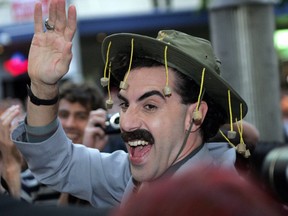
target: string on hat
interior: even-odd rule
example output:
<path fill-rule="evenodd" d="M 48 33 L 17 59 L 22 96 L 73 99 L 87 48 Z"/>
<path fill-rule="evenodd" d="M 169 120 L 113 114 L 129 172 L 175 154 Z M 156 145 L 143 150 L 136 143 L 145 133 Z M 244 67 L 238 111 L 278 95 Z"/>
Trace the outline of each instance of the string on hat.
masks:
<path fill-rule="evenodd" d="M 181 148 L 178 153 L 172 164 L 176 161 L 186 145 L 189 135 L 192 131 L 192 127 L 194 123 L 196 124 L 195 120 L 196 121 L 198 121 L 197 124 L 199 124 L 199 118 L 197 117 L 201 117 L 200 122 L 201 124 L 202 119 L 202 115 L 200 111 L 199 113 L 199 105 L 201 102 L 203 98 L 205 92 L 205 88 L 203 89 L 205 73 L 205 68 L 203 68 L 202 73 L 200 89 L 199 93 L 198 98 L 196 109 L 198 112 L 198 114 L 195 114 L 195 110 L 194 109 L 193 116 L 193 117 L 190 123 L 188 130 L 186 132 Z M 195 117 L 196 115 L 196 119 Z"/>
<path fill-rule="evenodd" d="M 232 109 L 231 100 L 230 89 L 228 89 L 228 104 L 229 108 L 230 122 L 230 131 L 227 132 L 227 135 L 229 139 L 234 139 L 236 137 L 236 133 L 233 129 L 233 118 Z"/>
<path fill-rule="evenodd" d="M 240 103 L 240 127 L 239 124 L 238 120 L 237 122 L 237 126 L 240 136 L 240 142 L 237 146 L 237 149 L 238 153 L 242 154 L 245 158 L 247 158 L 251 155 L 249 149 L 246 149 L 246 145 L 243 138 L 243 123 L 242 118 L 243 114 L 242 113 L 243 111 L 242 107 L 242 103 Z"/>
<path fill-rule="evenodd" d="M 132 61 L 133 57 L 134 45 L 134 38 L 132 38 L 131 41 L 131 49 L 130 56 L 129 67 L 127 72 L 124 77 L 123 81 L 120 82 L 120 89 L 126 90 L 128 87 L 128 83 L 126 82 L 131 69 Z"/>
<path fill-rule="evenodd" d="M 201 123 L 202 119 L 202 114 L 199 110 L 200 105 L 202 100 L 203 94 L 204 96 L 203 89 L 205 74 L 205 68 L 203 68 L 202 73 L 201 80 L 200 89 L 198 97 L 198 99 L 197 103 L 196 108 L 193 113 L 193 119 L 195 123 L 196 125 L 197 123 L 197 125 Z"/>
<path fill-rule="evenodd" d="M 167 52 L 168 46 L 165 46 L 164 54 L 165 70 L 166 77 L 166 81 L 165 88 L 164 86 L 163 92 L 166 97 L 170 97 L 172 93 L 171 88 L 169 86 L 169 75 L 168 71 L 167 56 Z"/>
<path fill-rule="evenodd" d="M 111 109 L 113 107 L 113 103 L 114 103 L 111 96 L 110 88 L 110 84 L 111 68 L 111 61 L 109 64 L 108 82 L 107 90 L 108 92 L 108 100 L 106 100 L 106 107 L 107 109 Z"/>
<path fill-rule="evenodd" d="M 242 155 L 246 158 L 247 158 L 251 155 L 249 149 L 246 149 L 246 145 L 243 138 L 243 131 L 242 112 L 242 103 L 240 103 L 240 121 L 237 120 L 237 118 L 235 119 L 239 134 L 240 138 L 240 143 L 236 146 L 230 141 L 228 137 L 226 137 L 224 133 L 223 133 L 221 129 L 219 129 L 220 134 L 222 135 L 224 139 L 228 142 L 229 145 L 235 149 L 238 153 Z"/>
<path fill-rule="evenodd" d="M 236 147 L 225 135 L 222 131 L 223 130 L 219 129 L 220 134 L 221 134 L 226 141 L 227 141 L 230 146 L 236 149 Z"/>
<path fill-rule="evenodd" d="M 103 76 L 100 80 L 102 86 L 105 87 L 108 85 L 109 80 L 110 79 L 106 77 L 106 73 L 109 59 L 109 55 L 111 44 L 111 40 L 108 45 L 106 56 L 105 66 L 104 71 L 104 78 Z"/>
<path fill-rule="evenodd" d="M 110 41 L 108 45 L 106 56 L 104 72 L 104 78 L 103 76 L 100 80 L 102 86 L 105 87 L 107 86 L 108 96 L 108 100 L 106 100 L 106 107 L 107 109 L 111 109 L 113 106 L 113 101 L 111 97 L 110 88 L 110 82 L 111 66 L 111 61 L 110 63 L 109 60 L 109 54 L 112 42 Z M 106 76 L 107 72 L 106 74 L 108 63 L 109 62 L 109 67 L 108 72 L 109 70 L 108 77 Z"/>

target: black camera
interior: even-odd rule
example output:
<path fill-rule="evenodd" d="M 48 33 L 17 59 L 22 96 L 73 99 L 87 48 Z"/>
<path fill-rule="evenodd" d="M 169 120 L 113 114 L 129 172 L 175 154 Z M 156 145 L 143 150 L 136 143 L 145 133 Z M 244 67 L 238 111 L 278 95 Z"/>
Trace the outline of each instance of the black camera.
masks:
<path fill-rule="evenodd" d="M 252 169 L 256 175 L 257 178 L 263 182 L 266 186 L 266 188 L 273 192 L 276 197 L 283 203 L 288 203 L 288 146 L 286 143 L 278 142 L 266 142 L 262 141 L 262 142 L 257 143 L 256 147 L 252 155 L 251 161 Z"/>
<path fill-rule="evenodd" d="M 273 191 L 277 194 L 281 201 L 288 203 L 288 146 L 283 146 L 285 147 L 279 147 L 274 149 L 267 154 L 263 163 L 262 170 L 262 175 L 267 184 L 271 187 Z"/>
<path fill-rule="evenodd" d="M 107 117 L 105 124 L 106 125 L 105 132 L 107 134 L 116 134 L 120 133 L 120 115 L 119 113 L 115 113 L 113 114 L 108 114 Z"/>

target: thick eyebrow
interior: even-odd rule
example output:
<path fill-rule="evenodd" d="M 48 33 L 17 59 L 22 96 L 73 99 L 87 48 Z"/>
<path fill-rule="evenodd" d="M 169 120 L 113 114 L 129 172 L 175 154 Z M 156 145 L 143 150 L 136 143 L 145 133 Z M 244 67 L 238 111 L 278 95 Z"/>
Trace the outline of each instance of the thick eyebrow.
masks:
<path fill-rule="evenodd" d="M 127 103 L 128 103 L 128 100 L 123 96 L 119 93 L 117 95 L 118 99 L 123 101 Z"/>
<path fill-rule="evenodd" d="M 151 90 L 153 91 L 149 91 L 145 93 L 141 96 L 139 97 L 137 101 L 139 102 L 147 98 L 155 95 L 160 97 L 164 100 L 166 100 L 163 94 L 160 92 L 156 90 Z"/>
<path fill-rule="evenodd" d="M 160 97 L 164 100 L 166 100 L 166 99 L 162 93 L 156 90 L 151 90 L 153 91 L 149 91 L 140 96 L 137 100 L 139 102 L 147 98 L 155 95 Z M 119 99 L 124 101 L 127 102 L 129 101 L 123 96 L 119 93 L 117 94 L 119 95 L 117 95 Z"/>

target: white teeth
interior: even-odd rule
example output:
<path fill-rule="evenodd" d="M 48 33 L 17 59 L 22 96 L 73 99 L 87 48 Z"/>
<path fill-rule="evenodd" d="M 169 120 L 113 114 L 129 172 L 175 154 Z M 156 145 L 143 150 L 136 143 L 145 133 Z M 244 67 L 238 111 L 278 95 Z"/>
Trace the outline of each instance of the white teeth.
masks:
<path fill-rule="evenodd" d="M 141 140 L 134 140 L 136 141 L 132 141 L 128 142 L 129 145 L 134 147 L 138 146 L 142 145 L 140 146 L 147 145 L 148 145 L 148 142 Z"/>

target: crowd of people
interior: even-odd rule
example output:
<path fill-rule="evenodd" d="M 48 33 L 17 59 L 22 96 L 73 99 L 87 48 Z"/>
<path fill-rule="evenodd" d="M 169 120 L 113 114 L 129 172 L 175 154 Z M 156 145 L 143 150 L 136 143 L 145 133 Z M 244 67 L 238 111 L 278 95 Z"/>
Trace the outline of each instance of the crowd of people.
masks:
<path fill-rule="evenodd" d="M 259 140 L 259 132 L 253 125 L 243 120 L 249 109 L 242 98 L 220 75 L 220 61 L 215 57 L 210 41 L 173 30 L 160 30 L 156 38 L 128 33 L 113 34 L 105 38 L 102 45 L 102 51 L 105 67 L 101 83 L 107 95 L 98 86 L 85 83 L 73 83 L 62 78 L 68 71 L 72 56 L 72 41 L 76 28 L 76 8 L 72 5 L 66 10 L 65 0 L 51 0 L 49 7 L 49 18 L 45 22 L 45 30 L 42 21 L 42 7 L 40 2 L 35 4 L 34 19 L 34 34 L 29 53 L 28 73 L 31 83 L 27 90 L 28 95 L 26 103 L 6 106 L 0 118 L 0 150 L 2 154 L 0 170 L 2 189 L 0 211 L 7 215 L 23 215 L 23 210 L 30 215 L 62 214 L 81 215 L 209 215 L 285 215 L 285 204 L 281 203 L 267 191 L 257 186 L 256 179 L 250 178 L 249 160 Z M 106 133 L 106 123 L 108 114 L 115 111 L 120 113 L 119 122 L 121 133 L 112 135 Z M 116 88 L 110 85 L 111 75 L 118 81 Z M 119 104 L 113 102 L 117 99 Z"/>

